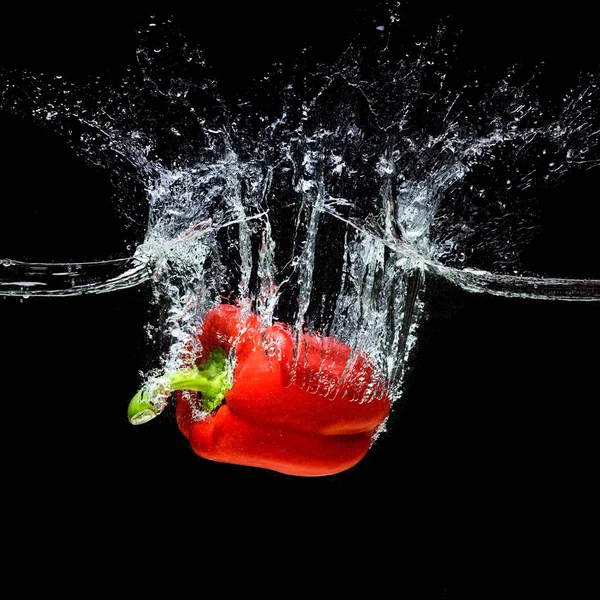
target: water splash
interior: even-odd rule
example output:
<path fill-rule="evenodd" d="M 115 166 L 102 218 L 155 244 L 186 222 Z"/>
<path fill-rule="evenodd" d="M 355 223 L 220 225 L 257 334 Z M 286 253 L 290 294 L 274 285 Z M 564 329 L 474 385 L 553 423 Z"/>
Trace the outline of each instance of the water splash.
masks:
<path fill-rule="evenodd" d="M 61 295 L 108 292 L 151 280 L 157 301 L 165 306 L 162 328 L 168 348 L 161 370 L 178 367 L 187 341 L 210 307 L 223 300 L 240 302 L 262 316 L 267 325 L 277 319 L 293 324 L 294 331 L 313 330 L 337 336 L 356 349 L 366 351 L 392 383 L 397 396 L 425 309 L 424 292 L 428 275 L 442 277 L 469 291 L 524 298 L 600 301 L 600 280 L 550 276 L 530 270 L 522 256 L 540 228 L 540 190 L 575 170 L 599 167 L 598 84 L 592 75 L 545 106 L 536 96 L 539 74 L 526 79 L 515 68 L 491 88 L 476 80 L 466 84 L 453 81 L 452 57 L 445 44 L 443 27 L 409 52 L 395 53 L 388 42 L 375 49 L 350 49 L 333 65 L 314 65 L 311 70 L 277 68 L 246 98 L 233 105 L 224 101 L 201 51 L 190 47 L 170 22 L 143 30 L 136 62 L 119 86 L 108 88 L 99 79 L 79 86 L 29 73 L 3 72 L 2 107 L 59 131 L 78 154 L 109 173 L 123 218 L 133 218 L 129 200 L 135 187 L 144 190 L 147 232 L 133 255 L 94 263 L 26 263 L 5 258 L 0 269 L 0 295 Z"/>
<path fill-rule="evenodd" d="M 0 260 L 2 275 L 0 282 L 0 295 L 27 297 L 40 295 L 63 296 L 110 292 L 135 286 L 147 281 L 151 275 L 151 270 L 147 261 L 133 257 L 102 261 L 74 263 L 33 263 L 6 259 Z"/>

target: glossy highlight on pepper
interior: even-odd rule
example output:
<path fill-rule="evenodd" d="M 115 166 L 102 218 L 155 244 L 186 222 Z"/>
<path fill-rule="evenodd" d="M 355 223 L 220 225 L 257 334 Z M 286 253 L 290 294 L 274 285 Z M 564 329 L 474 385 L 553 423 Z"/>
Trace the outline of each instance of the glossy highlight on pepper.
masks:
<path fill-rule="evenodd" d="M 296 336 L 290 327 L 277 322 L 266 328 L 258 316 L 234 305 L 222 304 L 211 310 L 205 318 L 196 344 L 189 345 L 200 349 L 191 365 L 163 377 L 163 393 L 176 392 L 176 422 L 196 454 L 210 460 L 267 469 L 290 475 L 303 476 L 333 475 L 353 467 L 365 456 L 390 412 L 391 404 L 386 381 L 376 370 L 369 358 L 332 337 L 323 337 L 315 333 L 304 333 Z M 151 409 L 151 402 L 139 391 L 130 404 L 130 421 L 135 424 L 137 415 Z"/>

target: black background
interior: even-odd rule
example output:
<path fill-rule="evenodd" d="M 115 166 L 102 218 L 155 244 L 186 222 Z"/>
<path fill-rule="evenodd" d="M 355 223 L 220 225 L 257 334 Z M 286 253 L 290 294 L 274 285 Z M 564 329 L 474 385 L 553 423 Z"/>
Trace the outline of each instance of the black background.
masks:
<path fill-rule="evenodd" d="M 486 598 L 503 589 L 508 597 L 542 597 L 543 590 L 562 586 L 569 598 L 590 572 L 586 544 L 592 542 L 596 441 L 597 364 L 600 327 L 597 303 L 530 302 L 463 295 L 438 285 L 409 376 L 403 406 L 394 412 L 387 432 L 359 466 L 334 478 L 304 479 L 205 461 L 192 454 L 169 413 L 142 427 L 131 427 L 125 417 L 127 403 L 139 384 L 138 371 L 148 363 L 145 326 L 151 318 L 149 286 L 99 296 L 27 300 L 0 297 L 4 528 L 19 533 L 5 539 L 17 568 L 31 562 L 33 553 L 56 560 L 58 544 L 68 548 L 48 582 L 64 588 L 75 571 L 91 587 L 111 581 L 114 574 L 130 579 L 159 579 L 167 586 L 184 578 L 198 594 L 242 584 L 247 591 L 275 588 L 286 598 L 291 590 L 361 591 L 371 598 L 397 592 L 416 579 L 405 598 Z M 326 60 L 335 57 L 384 4 L 352 9 L 342 2 L 306 2 L 296 6 L 247 3 L 242 6 L 123 3 L 86 4 L 27 2 L 1 12 L 0 65 L 59 73 L 74 80 L 94 74 L 117 79 L 135 61 L 136 31 L 153 14 L 172 16 L 188 37 L 205 47 L 225 92 L 233 97 L 278 61 L 293 60 L 307 44 Z M 2 114 L 1 255 L 42 260 L 87 244 L 92 253 L 118 249 L 123 242 L 119 221 L 102 207 L 109 190 L 102 178 L 75 159 L 53 135 Z M 573 81 L 577 71 L 598 70 L 594 18 L 584 3 L 572 2 L 553 12 L 544 4 L 507 2 L 439 8 L 426 3 L 405 3 L 414 31 L 431 27 L 442 17 L 463 33 L 459 47 L 466 75 L 475 67 L 494 73 L 516 63 L 535 66 L 544 60 L 560 85 Z M 552 193 L 555 202 L 587 211 L 580 231 L 569 229 L 558 253 L 551 239 L 543 249 L 559 268 L 572 266 L 591 274 L 598 260 L 598 175 L 587 173 L 570 179 Z M 87 215 L 63 220 L 84 197 L 90 206 Z M 558 210 L 548 229 L 565 233 Z M 27 197 L 36 197 L 36 215 L 26 214 Z M 225 566 L 224 575 L 215 576 L 217 566 Z"/>

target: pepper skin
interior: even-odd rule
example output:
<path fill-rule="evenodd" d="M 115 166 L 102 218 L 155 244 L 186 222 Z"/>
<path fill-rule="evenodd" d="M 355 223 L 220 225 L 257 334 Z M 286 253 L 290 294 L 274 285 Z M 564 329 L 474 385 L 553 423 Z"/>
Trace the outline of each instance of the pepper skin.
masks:
<path fill-rule="evenodd" d="M 176 421 L 196 454 L 209 460 L 268 469 L 295 476 L 322 476 L 335 474 L 351 468 L 363 458 L 371 446 L 374 435 L 389 415 L 391 404 L 385 382 L 375 371 L 369 359 L 334 338 L 302 333 L 297 343 L 291 328 L 280 323 L 264 328 L 258 317 L 232 305 L 221 305 L 208 312 L 199 337 L 200 354 L 191 368 L 171 377 L 170 390 L 176 390 Z M 213 382 L 219 377 L 219 384 L 211 388 L 201 381 Z M 223 376 L 228 367 L 228 377 Z"/>

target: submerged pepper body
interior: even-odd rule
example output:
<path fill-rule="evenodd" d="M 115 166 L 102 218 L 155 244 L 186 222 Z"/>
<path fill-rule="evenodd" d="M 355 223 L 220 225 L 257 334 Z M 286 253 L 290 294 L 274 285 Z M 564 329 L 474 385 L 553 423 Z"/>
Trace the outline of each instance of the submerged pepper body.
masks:
<path fill-rule="evenodd" d="M 203 393 L 187 389 L 176 390 L 176 419 L 180 429 L 198 455 L 211 460 L 268 469 L 291 475 L 306 476 L 331 475 L 352 468 L 366 455 L 376 434 L 389 415 L 391 404 L 386 382 L 376 371 L 369 358 L 334 338 L 305 333 L 296 337 L 289 326 L 278 323 L 265 328 L 258 317 L 232 305 L 221 305 L 209 312 L 203 324 L 196 346 L 199 350 L 194 363 L 200 369 L 216 349 L 226 352 L 233 367 L 230 384 L 218 406 L 208 411 L 202 409 Z"/>

